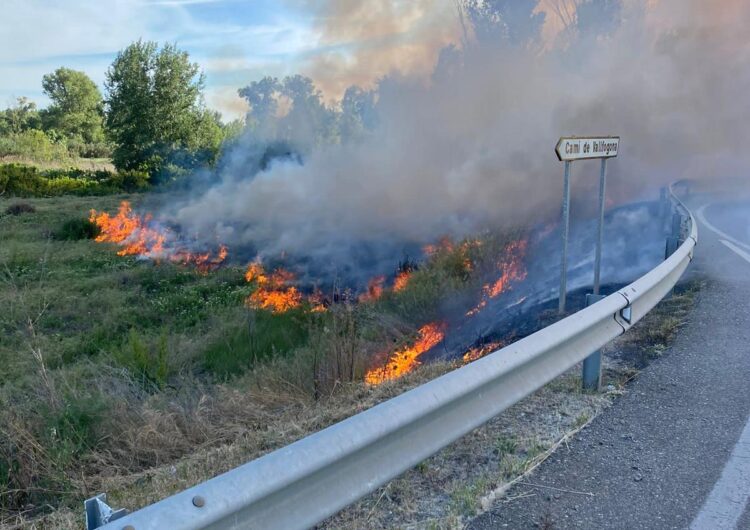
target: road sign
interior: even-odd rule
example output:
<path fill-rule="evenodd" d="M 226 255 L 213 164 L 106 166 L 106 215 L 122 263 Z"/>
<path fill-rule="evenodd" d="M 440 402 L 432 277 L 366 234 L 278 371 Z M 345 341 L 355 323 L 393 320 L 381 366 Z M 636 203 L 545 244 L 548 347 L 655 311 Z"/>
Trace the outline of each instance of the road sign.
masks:
<path fill-rule="evenodd" d="M 558 312 L 564 314 L 566 305 L 567 291 L 567 263 L 570 209 L 570 167 L 573 161 L 592 159 L 601 159 L 598 228 L 595 257 L 593 295 L 587 296 L 587 305 L 595 302 L 602 298 L 599 294 L 600 288 L 600 278 L 605 202 L 607 159 L 617 157 L 620 137 L 614 136 L 592 137 L 577 137 L 561 137 L 556 146 L 555 150 L 559 160 L 564 162 L 562 251 L 559 304 Z M 598 389 L 601 382 L 601 352 L 595 352 L 584 361 L 583 370 L 583 387 L 589 389 Z"/>
<path fill-rule="evenodd" d="M 616 157 L 618 153 L 620 137 L 561 137 L 555 149 L 558 158 L 562 161 L 569 161 L 590 159 L 611 158 Z"/>
<path fill-rule="evenodd" d="M 600 185 L 599 196 L 599 221 L 597 243 L 595 256 L 594 295 L 599 295 L 600 281 L 601 255 L 602 245 L 605 198 L 607 159 L 616 157 L 618 153 L 620 137 L 616 136 L 586 137 L 572 136 L 570 137 L 561 137 L 556 146 L 555 150 L 559 159 L 564 162 L 564 174 L 562 244 L 562 255 L 559 302 L 558 310 L 561 315 L 565 312 L 567 289 L 567 264 L 570 206 L 570 166 L 573 161 L 591 159 L 601 159 Z"/>

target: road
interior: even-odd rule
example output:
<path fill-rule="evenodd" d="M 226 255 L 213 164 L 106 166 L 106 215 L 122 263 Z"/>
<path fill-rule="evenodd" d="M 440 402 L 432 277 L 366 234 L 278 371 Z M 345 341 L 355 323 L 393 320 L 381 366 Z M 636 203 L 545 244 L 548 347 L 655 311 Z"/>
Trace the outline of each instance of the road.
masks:
<path fill-rule="evenodd" d="M 735 202 L 703 196 L 690 199 L 689 205 L 698 218 L 699 242 L 690 273 L 707 279 L 689 321 L 668 351 L 639 375 L 622 398 L 520 484 L 515 486 L 502 501 L 467 525 L 472 530 L 511 528 L 655 529 L 688 528 L 697 530 L 750 529 L 750 327 L 750 202 Z"/>

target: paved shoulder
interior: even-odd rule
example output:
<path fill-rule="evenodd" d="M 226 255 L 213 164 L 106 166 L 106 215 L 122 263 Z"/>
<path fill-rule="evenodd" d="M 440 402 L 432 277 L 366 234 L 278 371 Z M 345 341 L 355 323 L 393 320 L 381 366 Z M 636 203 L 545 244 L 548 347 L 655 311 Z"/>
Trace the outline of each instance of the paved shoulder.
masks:
<path fill-rule="evenodd" d="M 700 226 L 700 242 L 693 267 L 708 278 L 688 325 L 680 333 L 669 352 L 646 369 L 617 403 L 541 466 L 524 484 L 517 485 L 506 498 L 515 500 L 500 503 L 470 523 L 471 529 L 508 528 L 687 528 L 695 522 L 698 529 L 708 520 L 713 528 L 729 528 L 750 523 L 750 514 L 743 512 L 747 497 L 744 467 L 735 464 L 750 453 L 740 442 L 750 410 L 750 264 L 724 244 L 721 237 Z M 703 211 L 710 218 L 711 208 Z M 710 499 L 718 499 L 717 504 L 711 505 Z"/>

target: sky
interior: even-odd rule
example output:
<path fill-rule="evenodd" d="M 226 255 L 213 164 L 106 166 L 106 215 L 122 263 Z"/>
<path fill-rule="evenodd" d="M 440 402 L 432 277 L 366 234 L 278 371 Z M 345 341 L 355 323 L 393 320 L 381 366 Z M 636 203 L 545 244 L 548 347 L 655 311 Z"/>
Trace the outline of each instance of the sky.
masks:
<path fill-rule="evenodd" d="M 0 12 L 0 108 L 10 105 L 20 96 L 27 96 L 44 107 L 48 102 L 41 90 L 41 77 L 61 66 L 84 71 L 102 88 L 106 70 L 120 50 L 137 39 L 172 42 L 190 53 L 192 59 L 200 64 L 206 75 L 206 103 L 229 119 L 241 116 L 246 109 L 236 90 L 266 75 L 281 76 L 298 73 L 311 76 L 329 99 L 339 97 L 349 84 L 369 85 L 379 77 L 392 72 L 417 73 L 431 71 L 439 47 L 459 39 L 459 26 L 454 2 L 446 0 L 126 0 L 3 0 Z"/>

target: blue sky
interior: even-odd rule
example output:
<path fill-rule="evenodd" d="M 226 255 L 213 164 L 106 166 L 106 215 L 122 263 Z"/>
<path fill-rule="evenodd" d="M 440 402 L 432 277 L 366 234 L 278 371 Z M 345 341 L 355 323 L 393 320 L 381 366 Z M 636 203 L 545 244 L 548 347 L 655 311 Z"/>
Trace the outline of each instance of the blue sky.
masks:
<path fill-rule="evenodd" d="M 228 114 L 242 112 L 235 95 L 237 88 L 266 74 L 281 75 L 294 72 L 299 65 L 299 57 L 313 52 L 319 39 L 314 30 L 312 17 L 302 9 L 293 9 L 282 3 L 268 0 L 64 0 L 4 0 L 0 22 L 0 107 L 8 106 L 17 96 L 28 96 L 42 105 L 47 104 L 41 90 L 41 77 L 61 65 L 84 71 L 101 85 L 104 79 L 104 73 L 118 51 L 138 38 L 174 43 L 190 52 L 192 58 L 201 65 L 207 76 L 207 100 L 210 105 Z"/>
<path fill-rule="evenodd" d="M 227 118 L 241 116 L 245 107 L 236 95 L 237 89 L 265 75 L 281 76 L 299 72 L 313 77 L 328 96 L 334 96 L 350 83 L 365 84 L 395 69 L 402 71 L 428 70 L 438 47 L 450 41 L 455 30 L 453 4 L 444 0 L 244 0 L 4 0 L 0 15 L 0 109 L 10 104 L 19 96 L 28 96 L 43 107 L 47 102 L 41 90 L 41 76 L 61 66 L 84 71 L 101 86 L 105 72 L 118 51 L 139 38 L 161 42 L 174 42 L 200 64 L 206 74 L 207 84 L 206 97 L 208 105 L 223 112 Z"/>

